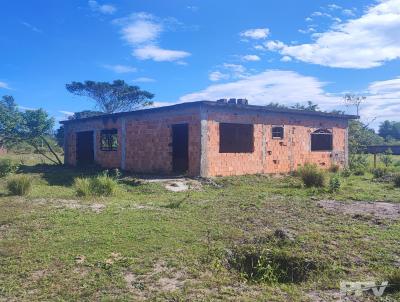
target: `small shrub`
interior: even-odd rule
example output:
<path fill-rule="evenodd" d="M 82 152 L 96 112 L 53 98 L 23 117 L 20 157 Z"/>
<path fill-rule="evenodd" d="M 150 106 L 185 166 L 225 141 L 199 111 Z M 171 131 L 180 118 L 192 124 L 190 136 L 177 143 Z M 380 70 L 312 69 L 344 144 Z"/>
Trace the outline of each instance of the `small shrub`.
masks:
<path fill-rule="evenodd" d="M 395 173 L 397 174 L 394 174 L 393 178 L 394 186 L 400 188 L 400 173 Z"/>
<path fill-rule="evenodd" d="M 330 172 L 335 173 L 339 172 L 340 167 L 338 167 L 340 166 L 336 164 L 332 164 L 329 169 Z"/>
<path fill-rule="evenodd" d="M 32 178 L 28 176 L 24 175 L 15 175 L 10 178 L 7 182 L 7 188 L 9 192 L 13 195 L 23 196 L 28 195 L 31 190 L 32 186 Z"/>
<path fill-rule="evenodd" d="M 83 196 L 89 196 L 91 195 L 90 180 L 89 178 L 75 178 L 74 181 L 73 188 L 74 186 L 77 196 L 85 197 Z"/>
<path fill-rule="evenodd" d="M 362 176 L 365 175 L 365 168 L 359 167 L 353 170 L 354 175 L 358 176 Z"/>
<path fill-rule="evenodd" d="M 4 159 L 0 159 L 0 177 L 4 177 L 10 174 L 14 173 L 18 170 L 19 166 L 19 165 L 10 159 L 8 158 L 2 158 Z"/>
<path fill-rule="evenodd" d="M 91 179 L 90 188 L 93 195 L 98 196 L 110 196 L 114 195 L 115 192 L 118 184 L 115 179 L 114 179 L 106 174 L 104 174 Z"/>
<path fill-rule="evenodd" d="M 393 161 L 392 155 L 393 153 L 391 149 L 389 147 L 389 149 L 384 152 L 386 153 L 383 153 L 380 157 L 380 159 L 385 166 L 387 167 L 391 165 Z"/>
<path fill-rule="evenodd" d="M 285 251 L 265 249 L 254 245 L 244 245 L 246 246 L 237 247 L 232 250 L 228 256 L 228 262 L 231 268 L 235 269 L 237 271 L 246 279 L 253 282 L 272 283 L 299 283 L 308 280 L 312 274 L 321 271 L 325 268 L 325 265 L 313 259 L 309 259 L 303 256 L 290 253 Z"/>
<path fill-rule="evenodd" d="M 375 179 L 376 178 L 381 178 L 387 173 L 387 169 L 382 167 L 378 167 L 373 169 L 372 168 L 372 173 Z"/>
<path fill-rule="evenodd" d="M 314 164 L 306 164 L 298 170 L 298 174 L 306 187 L 323 187 L 325 184 L 325 173 Z"/>
<path fill-rule="evenodd" d="M 368 166 L 368 159 L 366 155 L 364 154 L 351 154 L 350 156 L 349 163 L 350 169 L 353 171 L 361 171 L 361 170 L 365 172 L 365 170 Z M 363 174 L 360 175 L 364 175 L 364 172 Z"/>
<path fill-rule="evenodd" d="M 110 196 L 114 195 L 118 184 L 116 180 L 106 174 L 105 174 L 92 178 L 76 178 L 74 181 L 74 187 L 77 195 L 82 197 L 86 196 Z"/>
<path fill-rule="evenodd" d="M 350 169 L 346 167 L 347 168 L 344 168 L 341 172 L 341 176 L 346 177 L 350 177 L 351 175 L 351 171 Z"/>
<path fill-rule="evenodd" d="M 400 269 L 397 269 L 389 275 L 387 276 L 387 280 L 389 285 L 388 288 L 388 292 L 399 292 L 400 290 Z"/>
<path fill-rule="evenodd" d="M 329 185 L 330 192 L 336 192 L 340 190 L 341 184 L 340 179 L 338 175 L 335 175 L 330 178 Z"/>

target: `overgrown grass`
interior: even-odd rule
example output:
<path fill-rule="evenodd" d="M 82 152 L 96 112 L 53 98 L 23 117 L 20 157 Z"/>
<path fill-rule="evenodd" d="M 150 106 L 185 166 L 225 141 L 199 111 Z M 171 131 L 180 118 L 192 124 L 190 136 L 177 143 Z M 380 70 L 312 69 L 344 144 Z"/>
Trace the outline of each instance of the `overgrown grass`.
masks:
<path fill-rule="evenodd" d="M 325 172 L 320 169 L 314 164 L 307 164 L 302 167 L 298 169 L 297 174 L 299 175 L 303 182 L 306 187 L 324 187 L 325 185 Z"/>
<path fill-rule="evenodd" d="M 304 187 L 300 177 L 254 175 L 250 176 L 218 178 L 211 182 L 204 182 L 201 189 L 175 193 L 165 190 L 162 184 L 137 181 L 138 175 L 123 175 L 113 195 L 100 198 L 91 195 L 84 199 L 77 198 L 73 179 L 81 178 L 86 184 L 99 175 L 99 171 L 87 171 L 42 165 L 20 168 L 35 181 L 31 193 L 25 198 L 9 196 L 5 179 L 0 179 L 0 300 L 31 301 L 65 300 L 70 301 L 115 300 L 125 301 L 134 300 L 142 294 L 150 301 L 223 301 L 227 300 L 254 301 L 308 301 L 309 292 L 337 292 L 340 280 L 386 280 L 391 276 L 398 259 L 398 239 L 400 235 L 400 221 L 384 220 L 377 223 L 372 219 L 358 219 L 350 215 L 326 211 L 317 205 L 317 201 L 323 199 L 373 201 L 400 202 L 400 188 L 395 188 L 391 182 L 377 182 L 369 172 L 362 176 L 341 177 L 340 191 L 332 192 L 327 188 Z M 229 251 L 238 252 L 237 263 L 244 263 L 239 260 L 254 250 L 255 260 L 246 270 L 235 266 Z M 284 228 L 294 234 L 294 241 L 274 237 L 274 230 Z M 400 292 L 387 292 L 383 298 L 400 299 Z M 102 211 L 95 211 L 90 207 L 100 203 L 105 207 Z M 130 285 L 124 280 L 129 272 L 134 276 Z M 326 172 L 328 176 L 336 175 Z"/>
<path fill-rule="evenodd" d="M 74 181 L 74 187 L 76 191 L 77 196 L 81 196 L 85 197 L 92 196 L 113 196 L 117 190 L 118 184 L 116 180 L 106 174 L 102 174 L 95 177 L 85 178 L 78 177 Z"/>
<path fill-rule="evenodd" d="M 7 188 L 9 192 L 13 195 L 24 196 L 29 194 L 32 188 L 32 179 L 30 176 L 24 175 L 15 175 L 10 177 L 7 181 Z"/>

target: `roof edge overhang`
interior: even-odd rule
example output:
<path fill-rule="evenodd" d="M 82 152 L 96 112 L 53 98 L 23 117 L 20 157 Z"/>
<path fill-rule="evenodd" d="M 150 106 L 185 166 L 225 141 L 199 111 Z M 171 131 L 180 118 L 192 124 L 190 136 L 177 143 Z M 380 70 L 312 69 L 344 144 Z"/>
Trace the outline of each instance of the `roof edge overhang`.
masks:
<path fill-rule="evenodd" d="M 214 101 L 198 101 L 194 102 L 190 102 L 182 103 L 166 106 L 144 109 L 134 111 L 114 113 L 112 114 L 106 114 L 95 116 L 79 119 L 60 121 L 61 124 L 67 124 L 109 118 L 118 118 L 128 116 L 142 115 L 143 114 L 159 113 L 171 111 L 199 107 L 207 107 L 228 110 L 256 111 L 257 112 L 291 114 L 306 116 L 322 117 L 329 118 L 350 120 L 353 119 L 359 119 L 359 116 L 325 112 L 319 111 L 312 111 L 281 108 L 269 108 L 265 106 L 255 105 L 229 104 L 213 102 Z"/>

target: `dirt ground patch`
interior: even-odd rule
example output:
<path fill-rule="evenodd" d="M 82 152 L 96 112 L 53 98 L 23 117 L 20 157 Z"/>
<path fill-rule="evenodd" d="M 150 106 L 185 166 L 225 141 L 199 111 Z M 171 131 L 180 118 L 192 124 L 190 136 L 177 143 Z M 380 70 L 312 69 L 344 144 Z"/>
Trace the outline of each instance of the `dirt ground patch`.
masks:
<path fill-rule="evenodd" d="M 364 217 L 369 217 L 379 219 L 384 219 L 395 220 L 400 219 L 400 204 L 383 202 L 365 202 L 361 201 L 347 202 L 342 202 L 331 200 L 322 200 L 317 203 L 319 207 L 329 211 L 351 215 L 357 217 L 359 216 Z"/>
<path fill-rule="evenodd" d="M 95 213 L 101 213 L 106 207 L 106 205 L 100 203 L 86 204 L 80 203 L 80 201 L 71 199 L 72 200 L 66 199 L 48 199 L 40 198 L 42 199 L 37 199 L 33 200 L 34 203 L 43 205 L 44 204 L 51 204 L 55 206 L 57 208 L 76 209 L 85 210 L 90 210 L 94 212 Z"/>
<path fill-rule="evenodd" d="M 174 192 L 181 192 L 191 190 L 200 190 L 202 189 L 202 185 L 200 181 L 195 179 L 185 178 L 156 178 L 152 179 L 149 179 L 144 181 L 150 182 L 154 182 L 163 184 L 164 187 L 168 190 Z"/>
<path fill-rule="evenodd" d="M 183 288 L 184 284 L 188 280 L 185 272 L 168 267 L 164 261 L 158 261 L 154 263 L 152 270 L 146 274 L 135 274 L 129 270 L 124 273 L 124 279 L 126 283 L 127 287 L 132 294 L 134 294 L 136 299 L 140 300 L 144 300 L 148 298 L 153 294 L 160 292 L 173 292 L 182 288 Z"/>

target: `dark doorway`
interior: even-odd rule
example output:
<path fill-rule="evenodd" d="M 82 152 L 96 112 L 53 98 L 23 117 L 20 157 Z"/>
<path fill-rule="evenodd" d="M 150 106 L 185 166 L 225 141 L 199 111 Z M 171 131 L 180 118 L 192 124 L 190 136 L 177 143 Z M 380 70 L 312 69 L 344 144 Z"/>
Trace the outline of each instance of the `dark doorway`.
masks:
<path fill-rule="evenodd" d="M 77 164 L 78 166 L 89 165 L 94 163 L 94 136 L 93 131 L 86 131 L 84 132 L 78 132 L 77 134 L 76 147 L 76 156 Z"/>
<path fill-rule="evenodd" d="M 172 126 L 172 155 L 173 171 L 178 173 L 182 173 L 188 171 L 188 124 L 176 124 Z"/>

